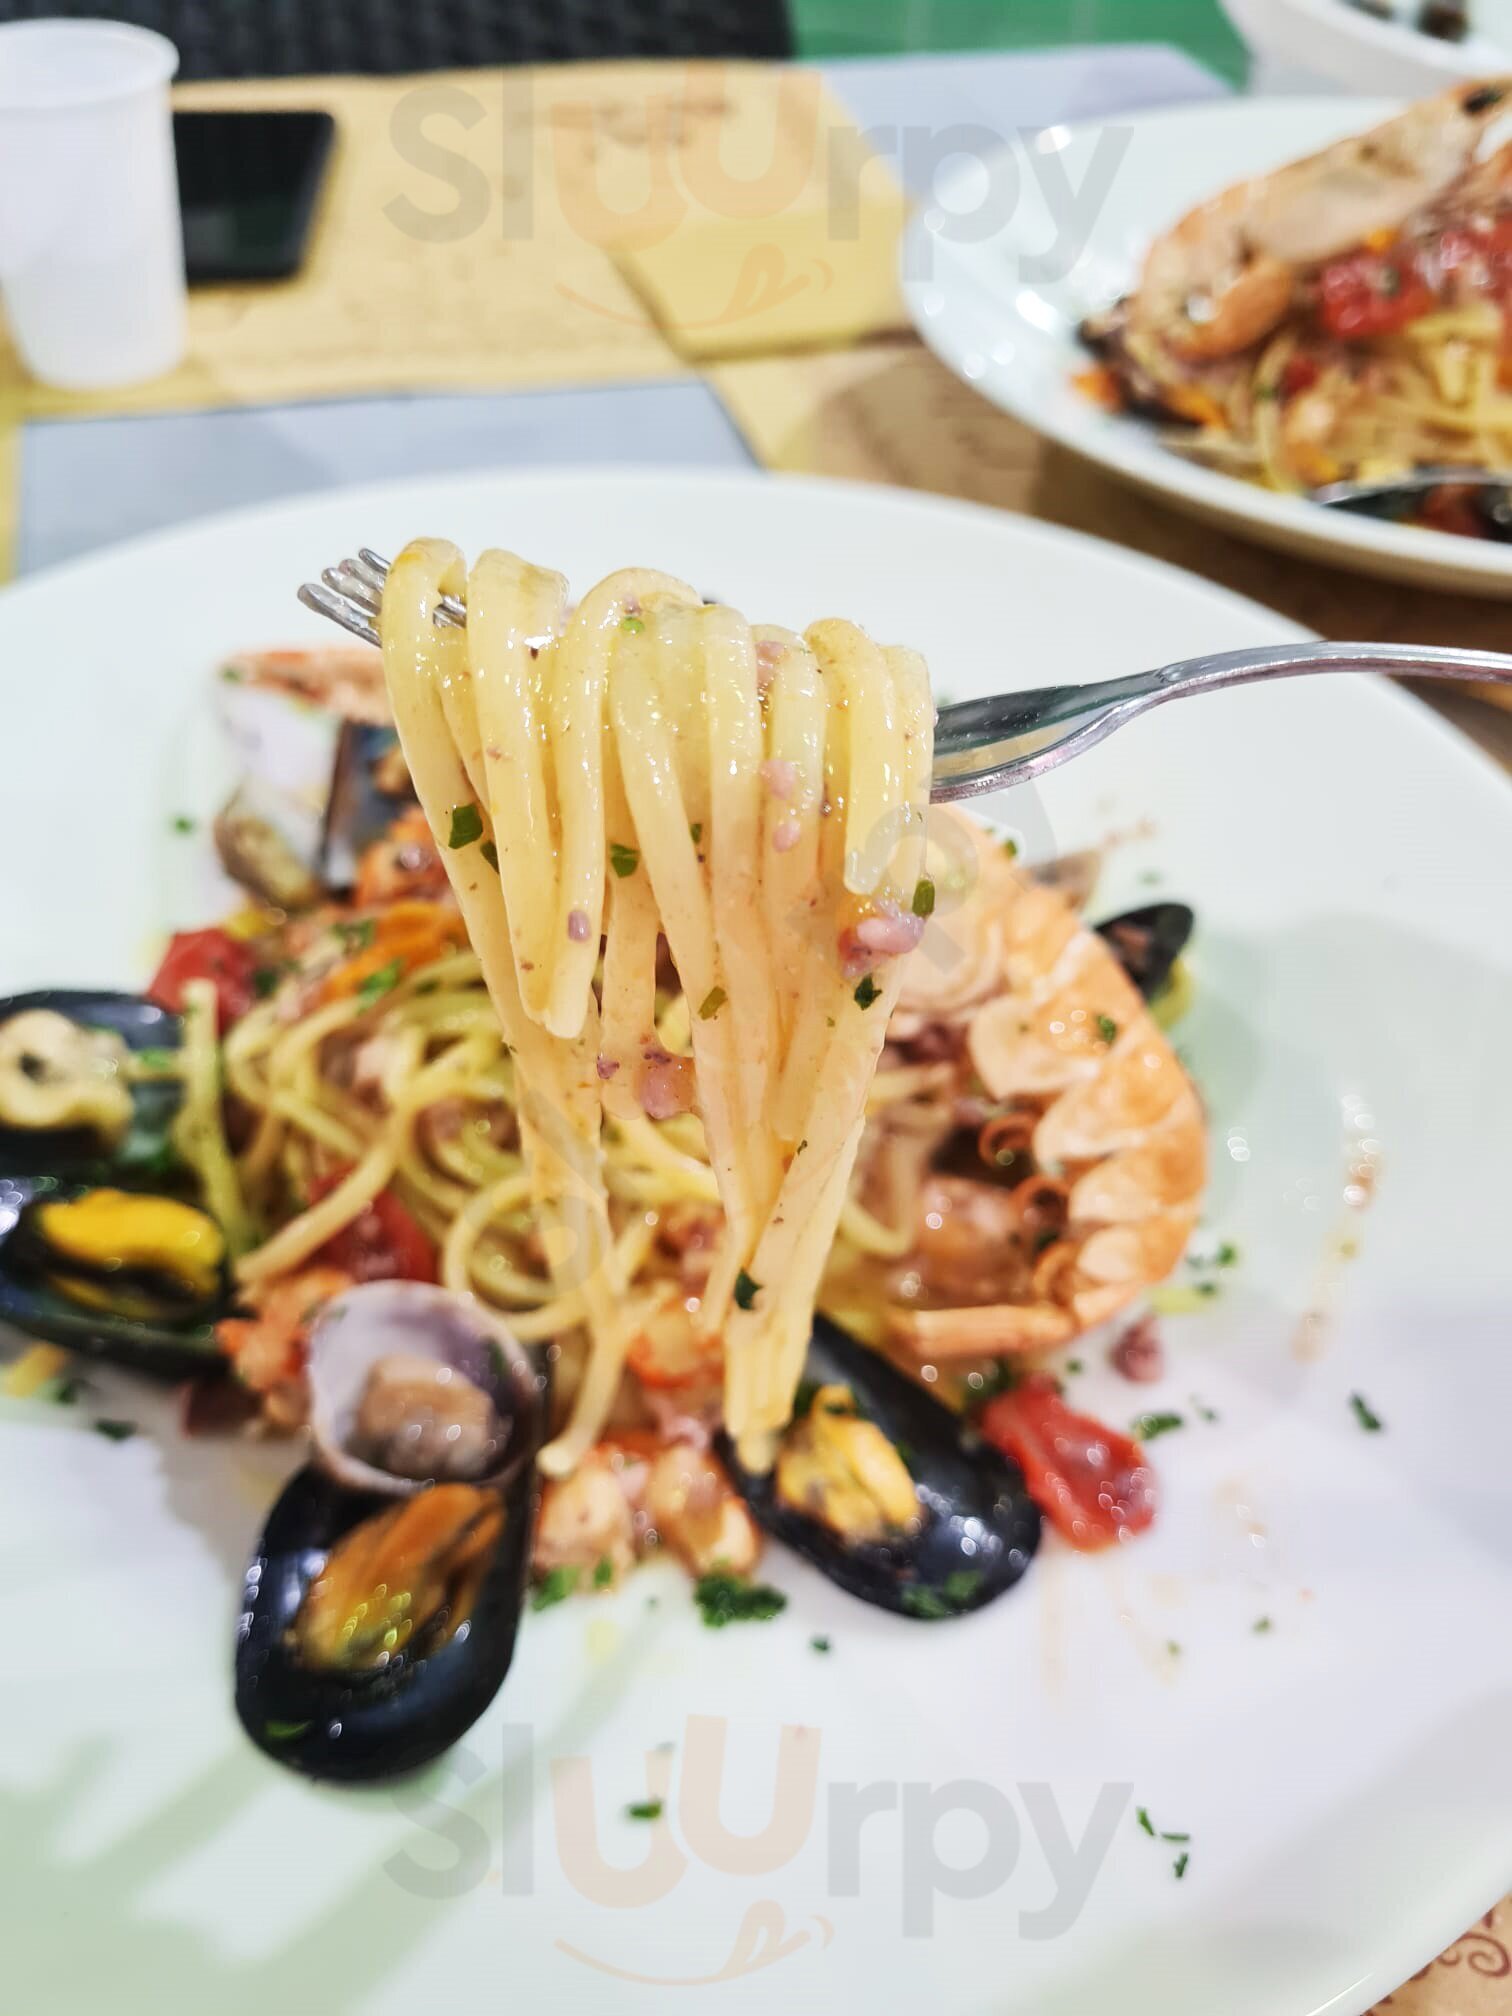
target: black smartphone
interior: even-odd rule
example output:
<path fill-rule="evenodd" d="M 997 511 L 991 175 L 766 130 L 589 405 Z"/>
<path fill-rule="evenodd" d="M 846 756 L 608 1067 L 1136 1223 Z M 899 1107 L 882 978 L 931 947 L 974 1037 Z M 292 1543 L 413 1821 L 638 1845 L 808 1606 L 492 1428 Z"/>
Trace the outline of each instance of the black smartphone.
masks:
<path fill-rule="evenodd" d="M 172 115 L 189 284 L 288 278 L 299 270 L 335 133 L 334 118 L 321 111 L 182 111 Z"/>

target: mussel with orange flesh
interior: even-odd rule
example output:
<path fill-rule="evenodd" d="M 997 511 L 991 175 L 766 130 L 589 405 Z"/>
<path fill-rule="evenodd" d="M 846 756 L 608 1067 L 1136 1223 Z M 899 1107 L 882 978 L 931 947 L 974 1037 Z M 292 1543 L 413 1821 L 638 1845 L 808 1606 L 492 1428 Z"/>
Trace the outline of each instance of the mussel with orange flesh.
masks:
<path fill-rule="evenodd" d="M 279 1762 L 315 1778 L 373 1782 L 417 1769 L 453 1744 L 488 1706 L 508 1673 L 527 1578 L 536 1505 L 535 1457 L 547 1422 L 547 1380 L 497 1319 L 468 1300 L 426 1284 L 379 1281 L 349 1290 L 321 1312 L 310 1339 L 312 1463 L 292 1480 L 274 1507 L 247 1571 L 235 1653 L 236 1711 L 256 1745 Z"/>
<path fill-rule="evenodd" d="M 726 1437 L 719 1437 L 720 1454 L 757 1521 L 848 1593 L 876 1606 L 923 1620 L 941 1620 L 979 1609 L 1007 1591 L 1026 1571 L 1038 1545 L 1041 1521 L 1017 1467 L 980 1439 L 966 1423 L 888 1361 L 817 1316 L 795 1419 L 782 1436 L 768 1471 L 748 1470 Z"/>

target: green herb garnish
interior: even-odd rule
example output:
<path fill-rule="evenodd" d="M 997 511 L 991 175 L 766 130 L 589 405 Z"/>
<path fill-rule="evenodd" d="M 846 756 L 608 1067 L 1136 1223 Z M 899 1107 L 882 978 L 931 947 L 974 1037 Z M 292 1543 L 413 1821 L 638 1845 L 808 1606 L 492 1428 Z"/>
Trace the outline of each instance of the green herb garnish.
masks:
<path fill-rule="evenodd" d="M 689 827 L 690 837 L 695 847 L 701 842 L 703 830 L 702 822 L 693 822 Z"/>
<path fill-rule="evenodd" d="M 726 1003 L 728 997 L 725 988 L 717 985 L 709 990 L 698 1009 L 699 1018 L 706 1021 L 713 1018 Z"/>
<path fill-rule="evenodd" d="M 752 1278 L 746 1270 L 741 1269 L 737 1275 L 734 1287 L 734 1298 L 738 1307 L 747 1311 L 753 1309 L 755 1300 L 762 1286 Z"/>
<path fill-rule="evenodd" d="M 614 1577 L 614 1566 L 611 1557 L 601 1557 L 595 1565 L 592 1578 L 592 1586 L 596 1589 L 602 1589 L 612 1584 Z"/>
<path fill-rule="evenodd" d="M 639 864 L 640 855 L 638 850 L 618 842 L 611 842 L 609 846 L 610 865 L 617 877 L 624 878 L 634 874 Z"/>
<path fill-rule="evenodd" d="M 576 1567 L 562 1566 L 551 1569 L 538 1583 L 531 1596 L 531 1607 L 533 1611 L 542 1611 L 564 1600 L 575 1591 L 580 1577 L 580 1570 Z"/>
<path fill-rule="evenodd" d="M 397 957 L 363 980 L 357 991 L 359 1001 L 364 1007 L 369 1006 L 395 987 L 403 976 L 403 962 Z"/>
<path fill-rule="evenodd" d="M 1068 1375 L 1081 1374 L 1084 1370 L 1084 1362 L 1078 1358 L 1073 1358 L 1066 1361 L 1064 1369 Z"/>
<path fill-rule="evenodd" d="M 854 991 L 854 998 L 857 1004 L 862 1010 L 866 1010 L 879 998 L 881 991 L 870 974 L 866 974 Z"/>
<path fill-rule="evenodd" d="M 912 913 L 922 918 L 930 917 L 935 909 L 936 895 L 935 883 L 929 878 L 925 877 L 918 880 L 912 901 Z"/>
<path fill-rule="evenodd" d="M 1190 1832 L 1171 1832 L 1163 1831 L 1159 1837 L 1162 1841 L 1174 1844 L 1189 1843 L 1191 1838 Z"/>
<path fill-rule="evenodd" d="M 959 1569 L 948 1573 L 943 1584 L 943 1593 L 948 1602 L 964 1605 L 975 1594 L 983 1579 L 982 1571 L 973 1569 Z"/>
<path fill-rule="evenodd" d="M 644 632 L 645 624 L 642 619 L 633 615 L 628 615 L 622 619 L 620 627 L 622 631 L 631 634 L 639 634 Z"/>
<path fill-rule="evenodd" d="M 770 1621 L 786 1607 L 787 1599 L 781 1592 L 766 1585 L 752 1584 L 744 1578 L 725 1571 L 716 1570 L 699 1578 L 694 1587 L 694 1596 L 706 1627 L 722 1628 L 729 1623 L 747 1621 Z"/>
<path fill-rule="evenodd" d="M 189 835 L 196 831 L 197 821 L 189 815 L 179 814 L 172 819 L 172 829 L 176 834 Z"/>
<path fill-rule="evenodd" d="M 1350 1404 L 1360 1427 L 1367 1432 L 1380 1432 L 1385 1425 L 1360 1393 L 1351 1394 Z"/>
<path fill-rule="evenodd" d="M 1003 840 L 1001 844 L 1002 850 L 1009 859 L 1017 858 L 1019 848 L 1017 840 L 1010 837 Z"/>
<path fill-rule="evenodd" d="M 663 1801 L 656 1799 L 631 1804 L 626 1807 L 625 1814 L 628 1819 L 639 1821 L 655 1821 L 661 1817 L 663 1810 Z"/>
<path fill-rule="evenodd" d="M 484 829 L 481 811 L 474 802 L 452 807 L 450 818 L 450 829 L 448 845 L 451 850 L 458 850 L 477 841 L 482 838 Z"/>
<path fill-rule="evenodd" d="M 810 1647 L 815 1653 L 828 1654 L 832 1648 L 829 1636 L 817 1635 L 810 1638 Z"/>
<path fill-rule="evenodd" d="M 480 852 L 483 859 L 495 872 L 499 872 L 499 857 L 496 845 L 492 840 L 484 840 L 480 847 Z"/>
<path fill-rule="evenodd" d="M 136 1424 L 125 1420 L 97 1418 L 92 1424 L 95 1432 L 109 1440 L 116 1442 L 121 1442 L 131 1439 L 139 1432 Z"/>
<path fill-rule="evenodd" d="M 1174 1412 L 1153 1412 L 1140 1415 L 1133 1423 L 1133 1433 L 1140 1441 L 1149 1442 L 1166 1433 L 1181 1429 L 1185 1424 L 1184 1417 Z"/>
<path fill-rule="evenodd" d="M 1141 1829 L 1152 1838 L 1155 1838 L 1156 1832 L 1147 1810 L 1143 1807 L 1138 1807 L 1136 1811 L 1136 1820 Z"/>
<path fill-rule="evenodd" d="M 1264 1616 L 1256 1620 L 1252 1628 L 1254 1634 L 1261 1635 L 1270 1633 L 1274 1629 L 1272 1619 L 1268 1616 Z"/>
<path fill-rule="evenodd" d="M 911 1616 L 927 1620 L 942 1620 L 956 1615 L 955 1608 L 936 1590 L 920 1585 L 904 1587 L 901 1594 L 902 1609 Z"/>
<path fill-rule="evenodd" d="M 1182 1652 L 1182 1647 L 1178 1641 L 1166 1641 L 1166 1649 L 1169 1655 L 1173 1657 L 1179 1657 Z"/>
<path fill-rule="evenodd" d="M 176 1051 L 164 1047 L 147 1046 L 134 1052 L 134 1059 L 137 1064 L 149 1070 L 171 1070 L 178 1067 L 178 1055 Z"/>
<path fill-rule="evenodd" d="M 353 921 L 338 923 L 334 928 L 334 933 L 349 953 L 368 948 L 373 944 L 376 931 L 376 919 L 365 918 Z"/>
<path fill-rule="evenodd" d="M 1189 1854 L 1184 1850 L 1177 1859 L 1173 1866 L 1174 1874 L 1177 1880 L 1183 1879 L 1189 1864 Z"/>
<path fill-rule="evenodd" d="M 1227 1268 L 1237 1264 L 1239 1257 L 1238 1247 L 1231 1242 L 1225 1241 L 1219 1247 L 1214 1257 L 1216 1266 Z"/>
<path fill-rule="evenodd" d="M 819 1382 L 809 1378 L 802 1378 L 796 1388 L 792 1408 L 792 1417 L 794 1421 L 804 1418 L 812 1411 L 813 1404 L 819 1390 Z"/>
<path fill-rule="evenodd" d="M 265 1740 L 275 1742 L 286 1742 L 294 1740 L 303 1734 L 313 1726 L 311 1720 L 293 1721 L 273 1719 L 263 1724 L 262 1733 Z"/>
<path fill-rule="evenodd" d="M 1106 1014 L 1100 1014 L 1097 1019 L 1098 1032 L 1104 1041 L 1110 1045 L 1115 1041 L 1118 1034 L 1118 1026 L 1115 1020 Z"/>

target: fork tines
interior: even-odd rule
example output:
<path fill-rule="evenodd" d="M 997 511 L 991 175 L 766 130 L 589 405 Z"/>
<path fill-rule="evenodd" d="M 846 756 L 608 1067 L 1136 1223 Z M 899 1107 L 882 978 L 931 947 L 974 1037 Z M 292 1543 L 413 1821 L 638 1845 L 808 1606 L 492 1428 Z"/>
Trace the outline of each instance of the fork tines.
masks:
<path fill-rule="evenodd" d="M 390 562 L 370 549 L 362 548 L 356 558 L 347 558 L 322 572 L 321 584 L 305 583 L 298 589 L 298 598 L 306 606 L 375 646 L 381 641 L 376 624 Z M 457 598 L 446 596 L 436 605 L 434 622 L 465 628 L 467 608 Z"/>

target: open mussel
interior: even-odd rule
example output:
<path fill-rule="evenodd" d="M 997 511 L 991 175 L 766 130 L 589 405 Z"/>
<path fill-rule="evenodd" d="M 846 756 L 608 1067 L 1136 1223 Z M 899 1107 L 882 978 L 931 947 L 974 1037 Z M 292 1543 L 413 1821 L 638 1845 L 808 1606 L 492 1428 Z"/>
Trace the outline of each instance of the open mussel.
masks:
<path fill-rule="evenodd" d="M 1018 1469 L 904 1373 L 821 1317 L 816 1318 L 795 1420 L 784 1433 L 769 1471 L 747 1470 L 727 1438 L 720 1437 L 720 1455 L 759 1523 L 845 1590 L 874 1606 L 933 1621 L 977 1610 L 1008 1590 L 1025 1572 L 1039 1543 L 1040 1518 Z"/>
<path fill-rule="evenodd" d="M 224 1368 L 213 1326 L 231 1302 L 227 1247 L 222 1230 L 199 1205 L 197 1183 L 173 1150 L 172 1129 L 183 1095 L 174 1059 L 182 1040 L 181 1018 L 147 999 L 121 993 L 48 991 L 0 1001 L 0 1321 L 31 1337 L 63 1345 L 160 1377 L 178 1379 Z"/>
<path fill-rule="evenodd" d="M 470 1301 L 424 1283 L 375 1282 L 349 1290 L 326 1306 L 311 1333 L 309 1369 L 314 1460 L 291 1481 L 274 1507 L 247 1570 L 235 1652 L 235 1708 L 251 1739 L 277 1762 L 316 1778 L 351 1782 L 383 1779 L 417 1769 L 453 1744 L 490 1704 L 510 1666 L 529 1567 L 536 1502 L 535 1460 L 546 1422 L 547 1382 L 501 1322 Z"/>
<path fill-rule="evenodd" d="M 1096 926 L 1146 1001 L 1153 1001 L 1170 982 L 1174 966 L 1192 935 L 1196 918 L 1190 905 L 1169 901 L 1139 907 L 1108 919 Z"/>

